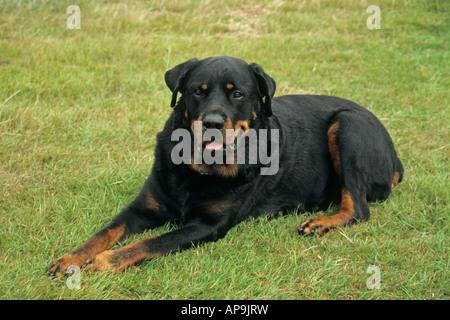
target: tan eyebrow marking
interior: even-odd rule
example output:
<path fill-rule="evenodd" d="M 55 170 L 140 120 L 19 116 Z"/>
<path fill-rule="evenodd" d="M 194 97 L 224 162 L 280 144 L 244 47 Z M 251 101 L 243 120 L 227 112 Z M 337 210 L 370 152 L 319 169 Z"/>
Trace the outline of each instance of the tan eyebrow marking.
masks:
<path fill-rule="evenodd" d="M 202 90 L 207 90 L 208 87 L 207 84 L 202 84 L 201 87 Z"/>
<path fill-rule="evenodd" d="M 234 85 L 230 83 L 228 83 L 226 87 L 228 87 L 226 88 L 230 90 L 234 88 Z"/>

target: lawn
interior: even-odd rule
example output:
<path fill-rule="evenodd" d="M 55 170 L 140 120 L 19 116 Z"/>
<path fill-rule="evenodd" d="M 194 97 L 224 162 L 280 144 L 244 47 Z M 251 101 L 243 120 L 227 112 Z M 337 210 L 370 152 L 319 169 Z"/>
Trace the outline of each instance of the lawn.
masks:
<path fill-rule="evenodd" d="M 449 50 L 449 1 L 320 1 L 236 1 L 84 1 L 38 1 L 0 0 L 0 299 L 450 299 L 449 267 Z M 232 229 L 225 238 L 180 253 L 158 258 L 118 273 L 81 273 L 80 290 L 69 289 L 66 278 L 50 278 L 45 271 L 55 258 L 75 248 L 103 226 L 134 197 L 152 168 L 156 132 L 160 131 L 172 110 L 169 106 L 171 94 L 164 81 L 165 70 L 193 57 L 202 58 L 216 55 L 229 55 L 260 64 L 278 83 L 277 95 L 305 92 L 340 96 L 361 104 L 378 116 L 389 131 L 405 168 L 404 180 L 387 201 L 370 204 L 371 220 L 365 223 L 332 231 L 323 237 L 299 237 L 295 229 L 307 216 L 294 214 L 274 220 L 264 218 L 248 220 Z M 81 29 L 67 29 L 66 22 L 70 15 L 66 10 L 72 4 L 79 5 L 81 14 Z M 380 7 L 380 29 L 369 29 L 367 7 L 374 4 Z M 370 289 L 367 284 L 370 274 L 366 272 L 370 265 L 378 266 L 381 283 L 379 289 Z M 125 242 L 166 232 L 176 226 L 168 224 Z M 333 214 L 336 208 L 323 212 L 311 213 L 312 217 Z"/>

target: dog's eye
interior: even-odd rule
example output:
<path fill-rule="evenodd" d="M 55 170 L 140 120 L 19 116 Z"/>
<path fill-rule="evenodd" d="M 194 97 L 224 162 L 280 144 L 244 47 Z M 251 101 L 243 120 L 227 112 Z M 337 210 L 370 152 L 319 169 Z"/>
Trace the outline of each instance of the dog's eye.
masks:
<path fill-rule="evenodd" d="M 233 97 L 237 99 L 241 98 L 243 96 L 241 92 L 234 92 Z"/>
<path fill-rule="evenodd" d="M 198 89 L 194 91 L 194 93 L 196 96 L 200 96 L 202 93 L 203 92 L 199 89 Z"/>

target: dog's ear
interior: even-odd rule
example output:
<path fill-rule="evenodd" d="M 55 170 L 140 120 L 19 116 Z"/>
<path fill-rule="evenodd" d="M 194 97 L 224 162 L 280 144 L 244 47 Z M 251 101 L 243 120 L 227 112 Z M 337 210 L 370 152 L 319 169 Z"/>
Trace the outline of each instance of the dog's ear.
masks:
<path fill-rule="evenodd" d="M 188 72 L 198 61 L 198 59 L 191 59 L 169 70 L 165 74 L 165 82 L 172 92 L 171 108 L 176 105 L 177 94 L 181 89 L 184 83 L 185 78 Z"/>
<path fill-rule="evenodd" d="M 266 97 L 264 98 L 265 113 L 268 118 L 272 115 L 271 100 L 275 93 L 276 87 L 276 83 L 272 77 L 265 73 L 261 66 L 255 63 L 251 63 L 250 66 L 251 69 L 256 78 L 258 84 L 258 88 L 262 98 Z"/>

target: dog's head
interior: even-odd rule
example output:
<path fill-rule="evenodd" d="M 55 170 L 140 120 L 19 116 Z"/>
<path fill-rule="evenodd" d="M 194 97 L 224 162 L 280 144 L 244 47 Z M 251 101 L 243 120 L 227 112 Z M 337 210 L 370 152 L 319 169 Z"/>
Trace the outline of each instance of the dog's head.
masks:
<path fill-rule="evenodd" d="M 258 126 L 262 120 L 272 115 L 271 101 L 275 92 L 276 82 L 257 64 L 248 64 L 244 61 L 229 57 L 213 57 L 202 60 L 193 59 L 185 62 L 166 72 L 165 79 L 167 85 L 172 92 L 171 106 L 176 108 L 182 115 L 182 123 L 188 127 L 194 140 L 192 144 L 193 151 L 203 154 L 205 150 L 209 151 L 213 154 L 221 151 L 224 158 L 223 164 L 194 161 L 194 154 L 190 166 L 193 170 L 203 174 L 227 177 L 235 177 L 238 173 L 238 167 L 236 159 L 236 151 L 238 142 L 249 130 Z M 177 104 L 177 94 L 181 93 L 181 97 Z M 229 161 L 230 157 L 234 158 L 234 164 Z M 216 138 L 220 132 L 221 139 Z M 180 122 L 180 127 L 184 126 Z"/>

